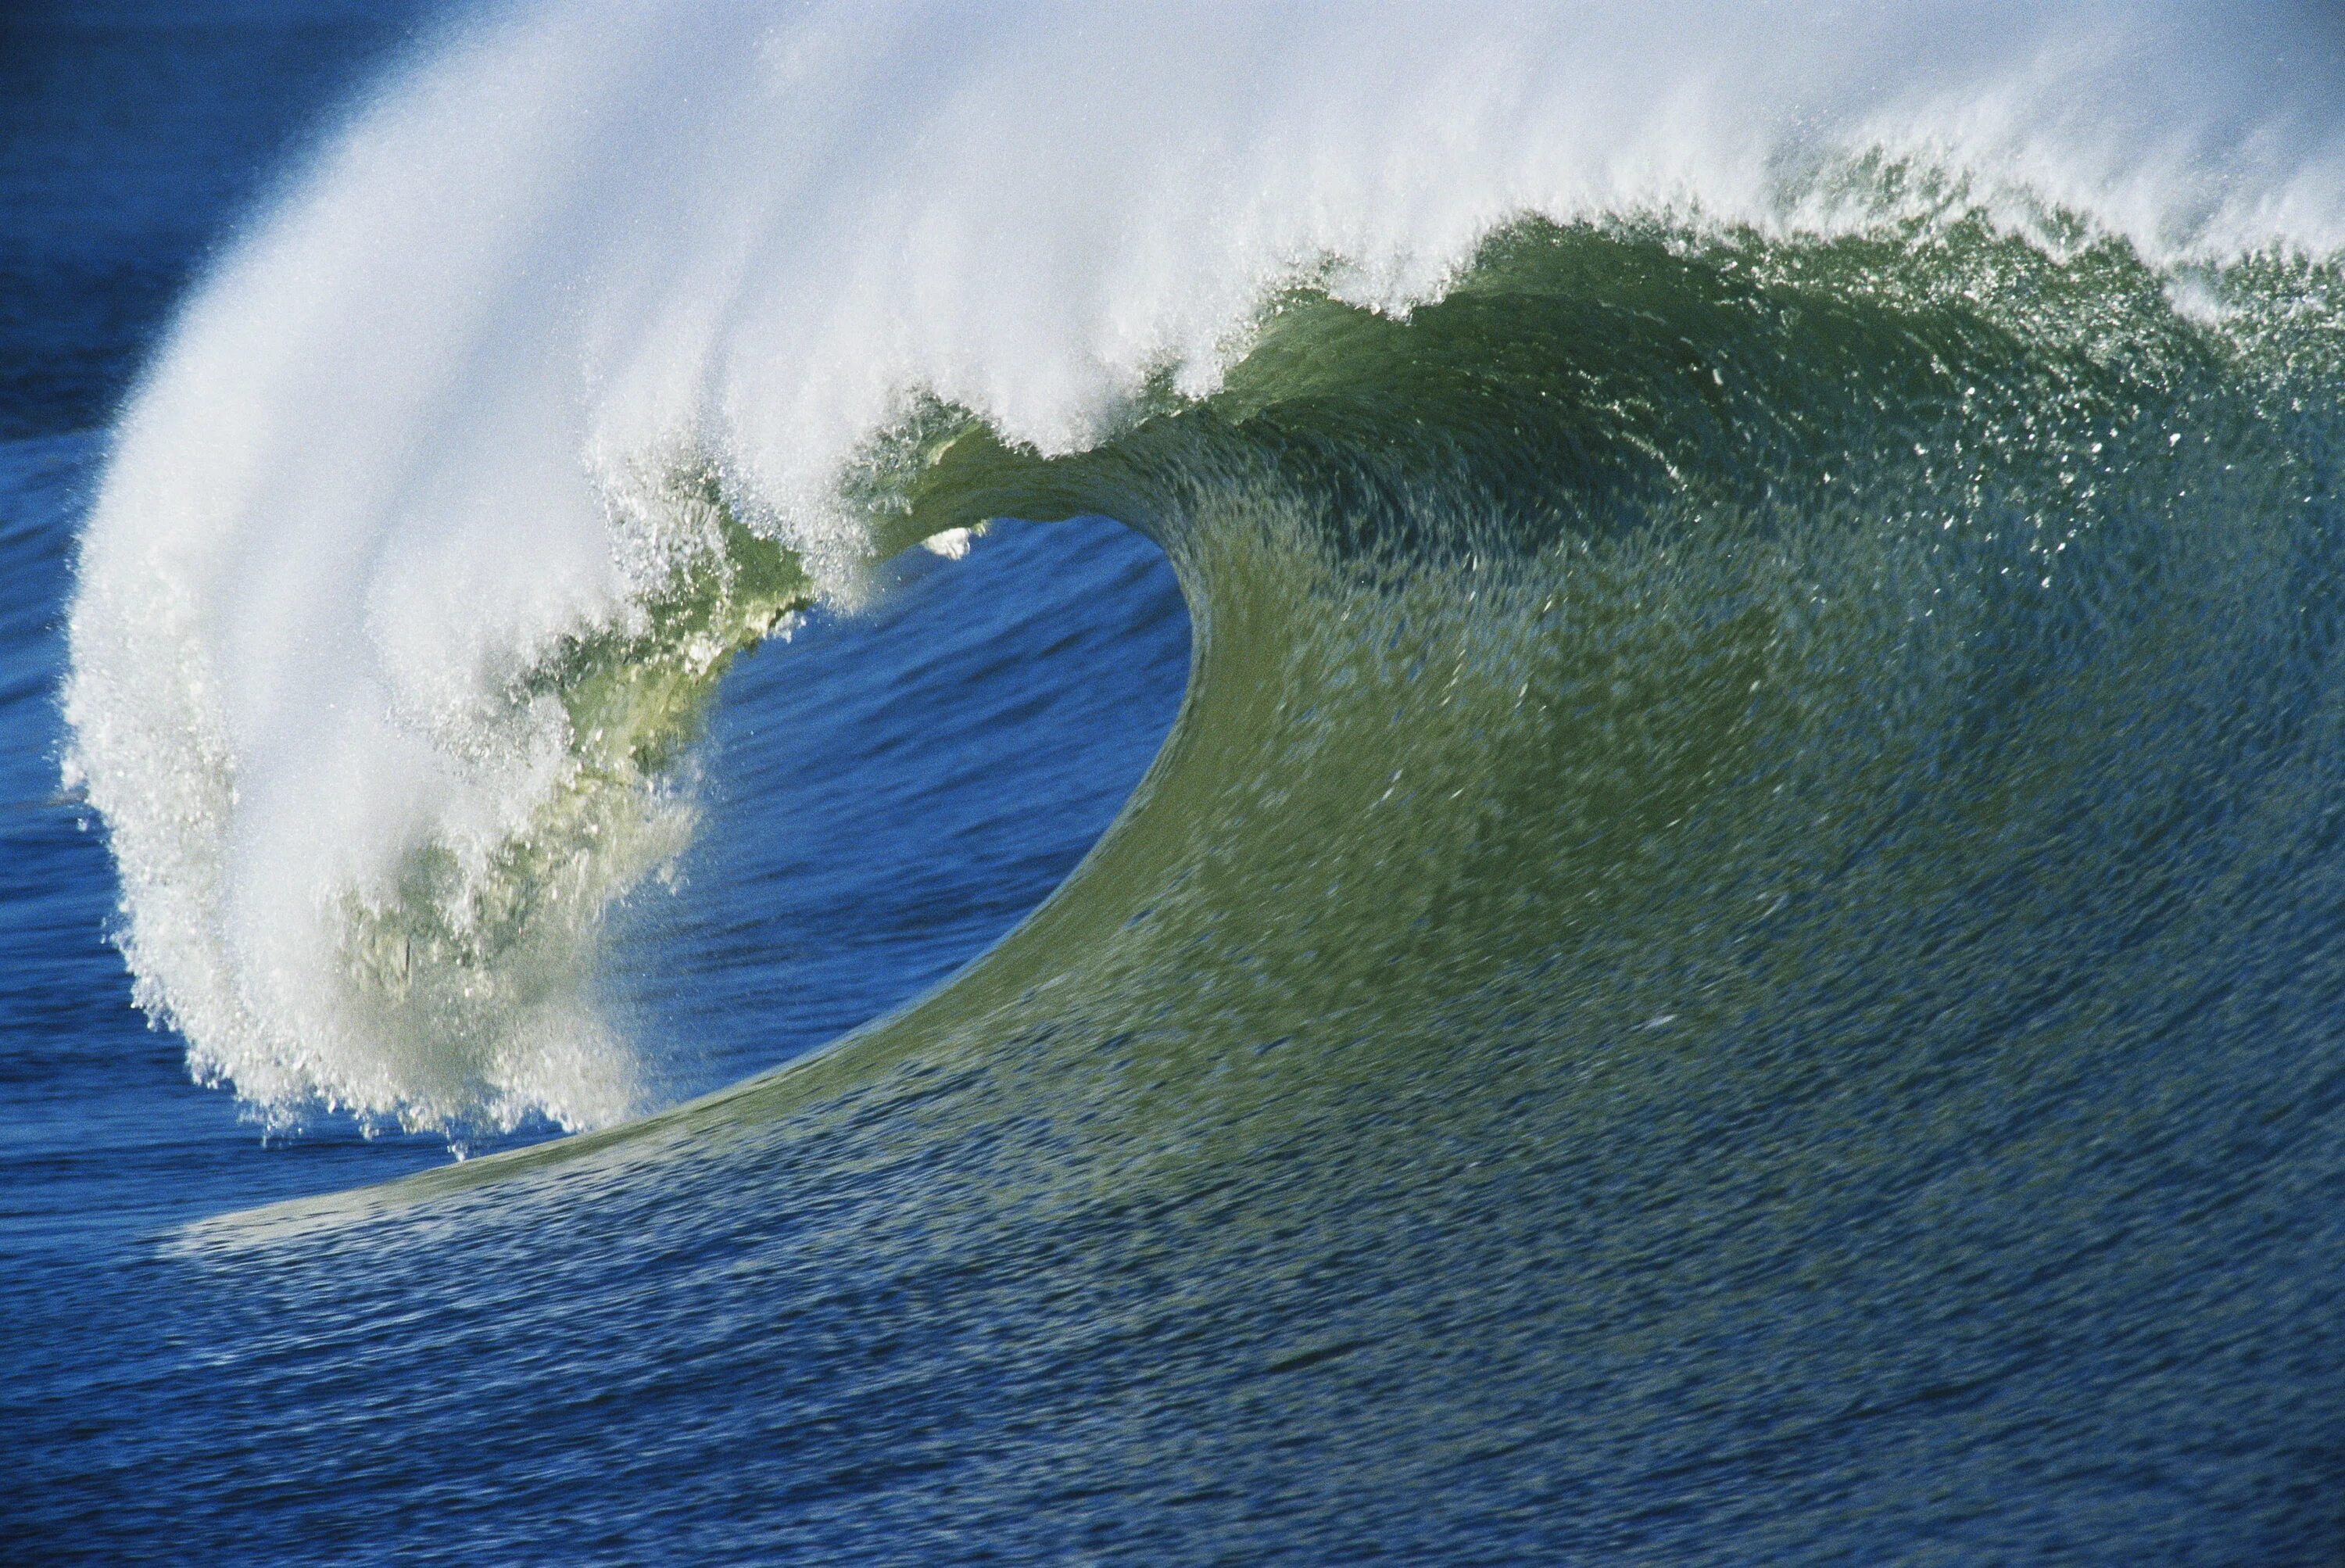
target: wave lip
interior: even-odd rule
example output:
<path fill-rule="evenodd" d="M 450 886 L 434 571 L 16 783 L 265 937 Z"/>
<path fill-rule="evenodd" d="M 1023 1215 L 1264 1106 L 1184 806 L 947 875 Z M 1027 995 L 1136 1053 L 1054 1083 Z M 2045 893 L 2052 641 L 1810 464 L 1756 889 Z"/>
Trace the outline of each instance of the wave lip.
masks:
<path fill-rule="evenodd" d="M 144 1007 L 187 1035 L 193 1066 L 284 1121 L 320 1103 L 413 1126 L 611 1124 L 642 1106 L 639 1067 L 591 995 L 600 911 L 663 865 L 692 830 L 689 781 L 675 766 L 725 661 L 806 602 L 852 599 L 874 558 L 986 514 L 972 489 L 949 517 L 910 514 L 973 452 L 1064 457 L 1225 391 L 1296 289 L 1395 317 L 1449 295 L 1495 233 L 1530 219 L 1796 236 L 1985 219 L 2064 255 L 2110 239 L 2181 282 L 2261 249 L 2330 255 L 2345 234 L 2345 67 L 2309 60 L 2318 11 L 1962 5 L 1903 11 L 1488 5 L 1322 15 L 1304 6 L 1203 14 L 1155 6 L 1114 19 L 1070 6 L 694 12 L 542 3 L 455 31 L 354 120 L 195 297 L 126 416 L 85 541 L 71 626 L 70 771 L 107 819 L 123 885 L 122 942 Z"/>

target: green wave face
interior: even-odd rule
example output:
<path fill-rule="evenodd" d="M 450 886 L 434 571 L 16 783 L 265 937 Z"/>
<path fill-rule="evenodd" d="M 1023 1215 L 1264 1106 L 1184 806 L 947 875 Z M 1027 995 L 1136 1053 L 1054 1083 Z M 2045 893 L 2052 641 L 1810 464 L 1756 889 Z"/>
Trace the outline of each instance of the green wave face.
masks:
<path fill-rule="evenodd" d="M 885 1323 L 890 1388 L 948 1391 L 977 1431 L 1003 1354 L 1024 1411 L 1043 1390 L 1073 1467 L 1143 1514 L 1237 1486 L 1279 1503 L 1292 1539 L 1347 1540 L 1340 1499 L 1436 1492 L 1498 1544 L 1568 1538 L 1577 1509 L 1619 1531 L 1656 1474 L 1702 1532 L 1590 1536 L 1587 1550 L 1794 1560 L 1850 1521 L 1990 1520 L 2060 1485 L 2062 1457 L 2107 1445 L 2181 1463 L 2208 1423 L 2256 1423 L 2261 1345 L 2238 1316 L 2296 1278 L 2255 1184 L 2333 1095 L 2337 810 L 2345 736 L 2333 657 L 2340 581 L 2335 272 L 2277 260 L 2176 279 L 2107 244 L 2052 250 L 1958 218 L 1827 243 L 1625 227 L 1505 235 L 1443 302 L 1391 321 L 1298 293 L 1213 399 L 1152 405 L 1093 453 L 1045 462 L 937 411 L 885 457 L 904 538 L 995 515 L 1110 512 L 1161 540 L 1192 599 L 1194 667 L 1182 719 L 1118 824 L 1052 901 L 953 984 L 815 1057 L 646 1122 L 433 1173 L 394 1188 L 220 1222 L 200 1242 L 264 1237 L 454 1193 L 498 1224 L 659 1237 L 767 1333 L 792 1378 L 827 1379 L 824 1322 Z M 2158 1541 L 2157 1511 L 2131 1492 L 2095 1517 L 2099 1543 Z"/>
<path fill-rule="evenodd" d="M 1053 908 L 950 993 L 853 1050 L 924 1053 L 1080 1017 L 1122 1058 L 1164 1057 L 1171 1101 L 1340 1095 L 1439 1079 L 1463 1107 L 1508 1078 L 1558 1116 L 1589 1074 L 1780 1090 L 1782 1074 L 1962 1049 L 2068 1058 L 2176 979 L 2168 942 L 2202 942 L 2160 890 L 2178 876 L 2246 893 L 2291 844 L 2325 761 L 2338 352 L 2326 271 L 2272 261 L 2197 280 L 2156 276 L 2116 245 L 2061 256 L 1960 220 L 1825 244 L 1615 229 L 1508 235 L 1448 299 L 1401 322 L 1297 297 L 1214 400 L 1150 418 L 1096 454 L 1040 464 L 964 437 L 916 499 L 937 516 L 1106 509 L 1157 535 L 1180 569 L 1197 618 L 1196 669 L 1185 718 L 1125 821 Z M 1181 1122 L 1160 1095 L 1132 1108 Z"/>
<path fill-rule="evenodd" d="M 1645 1125 L 1657 1158 L 1706 1166 L 1776 1157 L 1758 1126 L 1799 1107 L 1802 1169 L 1833 1178 L 1963 1140 L 2040 1076 L 2104 1072 L 2217 980 L 2269 962 L 2240 949 L 2247 928 L 2283 908 L 2329 776 L 2337 346 L 2329 269 L 2272 260 L 2197 278 L 2156 274 L 2115 242 L 2049 249 L 1955 215 L 1826 243 L 1660 228 L 1527 229 L 1499 237 L 1445 300 L 1395 321 L 1304 290 L 1281 302 L 1221 393 L 1194 405 L 1162 396 L 1100 449 L 1056 461 L 1018 453 L 948 409 L 916 417 L 869 465 L 887 548 L 992 516 L 1110 513 L 1162 542 L 1193 604 L 1195 666 L 1183 720 L 1118 826 L 1053 901 L 956 984 L 827 1054 L 657 1121 L 754 1125 L 923 1063 L 982 1071 L 951 1115 L 1081 1121 L 1102 1159 L 1135 1138 L 1213 1166 L 1270 1138 L 1306 1138 L 1315 1166 L 1400 1156 L 1376 1127 L 1403 1114 L 1537 1150 Z M 581 776 L 632 791 L 675 754 L 728 657 L 805 594 L 794 564 L 728 522 L 728 556 L 644 638 L 583 652 L 558 682 L 580 734 L 609 737 Z M 1753 1143 L 1671 1148 L 1667 1130 L 1751 1122 Z M 556 1161 L 639 1135 L 625 1128 L 514 1158 Z M 2066 1129 L 1998 1176 L 2063 1162 Z M 465 1182 L 510 1167 L 494 1159 L 426 1182 Z"/>

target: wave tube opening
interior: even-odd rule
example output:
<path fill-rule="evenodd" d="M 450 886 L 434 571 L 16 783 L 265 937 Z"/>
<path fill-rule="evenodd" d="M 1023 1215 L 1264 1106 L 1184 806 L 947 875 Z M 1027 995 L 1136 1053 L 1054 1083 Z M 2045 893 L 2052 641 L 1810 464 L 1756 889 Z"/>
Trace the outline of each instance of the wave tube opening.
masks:
<path fill-rule="evenodd" d="M 707 1091 L 819 1047 L 948 978 L 1049 896 L 1116 814 L 1171 728 L 1188 669 L 1188 614 L 1162 554 L 1138 534 L 1100 516 L 1048 524 L 1002 519 L 896 557 L 873 601 L 852 612 L 821 608 L 737 661 L 720 687 L 691 767 L 697 819 L 692 841 L 665 880 L 655 878 L 624 901 L 603 982 L 611 1004 L 657 1065 L 661 1100 Z"/>

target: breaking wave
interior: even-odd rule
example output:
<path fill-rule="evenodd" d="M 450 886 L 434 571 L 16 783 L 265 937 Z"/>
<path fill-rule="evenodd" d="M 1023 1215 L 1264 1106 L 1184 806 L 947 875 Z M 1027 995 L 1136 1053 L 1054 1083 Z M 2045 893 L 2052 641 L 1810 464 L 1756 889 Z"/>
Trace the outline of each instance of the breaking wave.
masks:
<path fill-rule="evenodd" d="M 1128 813 L 1059 900 L 915 1020 L 929 1042 L 1060 975 L 1061 1026 L 1128 1041 L 1142 1013 L 1207 1056 L 1303 1038 L 1447 1040 L 1496 1074 L 1533 1043 L 1738 1030 L 1743 1041 L 1826 1037 L 1862 1005 L 1983 1009 L 2088 993 L 2173 940 L 2177 879 L 2228 889 L 2250 922 L 2303 890 L 2264 860 L 2324 823 L 2337 474 L 2345 76 L 2321 11 L 1975 5 L 1911 8 L 1521 5 L 1104 13 L 1092 6 L 511 7 L 450 31 L 356 116 L 194 297 L 118 426 L 72 607 L 68 775 L 105 816 L 124 890 L 118 938 L 147 1012 L 186 1036 L 192 1069 L 285 1125 L 320 1106 L 442 1132 L 611 1125 L 652 1107 L 645 1063 L 595 999 L 609 907 L 674 862 L 695 830 L 693 745 L 731 661 L 813 605 L 856 606 L 882 560 L 997 518 L 1108 514 L 1156 539 L 1180 573 L 1198 636 L 1189 707 Z"/>

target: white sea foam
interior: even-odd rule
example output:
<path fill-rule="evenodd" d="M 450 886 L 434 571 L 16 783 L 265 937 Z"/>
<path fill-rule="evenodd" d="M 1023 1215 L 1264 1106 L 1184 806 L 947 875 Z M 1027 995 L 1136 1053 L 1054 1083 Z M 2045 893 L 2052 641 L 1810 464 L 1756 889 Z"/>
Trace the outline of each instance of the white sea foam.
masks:
<path fill-rule="evenodd" d="M 472 1018 L 391 1016 L 351 999 L 350 911 L 396 901 L 404 869 L 432 845 L 473 876 L 528 827 L 577 767 L 562 706 L 522 683 L 567 633 L 620 622 L 699 537 L 644 478 L 678 451 L 711 455 L 737 513 L 801 551 L 826 588 L 850 585 L 864 546 L 832 489 L 844 463 L 919 391 L 966 406 L 1046 453 L 1091 442 L 1151 372 L 1210 391 L 1268 292 L 1307 273 L 1361 303 L 1399 310 L 1436 294 L 1495 225 L 1659 208 L 1775 227 L 1855 220 L 1787 192 L 1822 158 L 1865 148 L 1922 155 L 2015 217 L 2046 200 L 2087 214 L 2155 257 L 2198 260 L 2273 244 L 2330 253 L 2345 235 L 2345 27 L 2326 9 L 2139 4 L 1798 5 L 520 5 L 455 28 L 350 124 L 193 298 L 127 414 L 86 534 L 72 622 L 71 764 L 110 825 L 123 886 L 123 940 L 145 1005 L 185 1032 L 195 1065 L 279 1117 L 322 1101 L 427 1125 L 543 1113 L 579 1126 L 634 1108 L 636 1065 L 586 999 L 593 909 L 570 911 L 579 941 L 535 946 L 528 984 L 484 986 Z"/>

